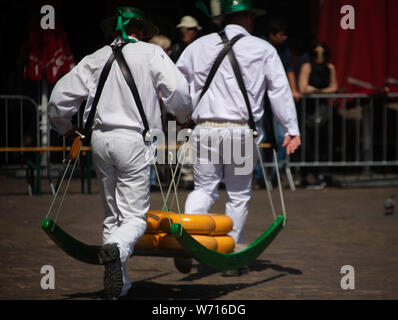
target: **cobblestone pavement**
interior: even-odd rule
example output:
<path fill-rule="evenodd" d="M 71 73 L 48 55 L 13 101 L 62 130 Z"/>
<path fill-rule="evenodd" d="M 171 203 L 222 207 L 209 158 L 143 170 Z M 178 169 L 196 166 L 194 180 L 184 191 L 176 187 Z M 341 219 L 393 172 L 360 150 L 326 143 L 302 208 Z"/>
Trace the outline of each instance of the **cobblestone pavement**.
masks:
<path fill-rule="evenodd" d="M 327 188 L 322 191 L 299 190 L 295 192 L 285 191 L 288 225 L 264 253 L 249 266 L 251 272 L 240 277 L 222 277 L 220 272 L 211 269 L 195 262 L 191 274 L 181 274 L 175 269 L 172 258 L 136 257 L 129 260 L 128 267 L 133 286 L 127 299 L 227 299 L 231 300 L 302 299 L 398 299 L 398 250 L 398 213 L 386 217 L 383 212 L 383 201 L 398 190 L 390 188 L 364 189 L 341 189 Z M 78 262 L 63 253 L 40 229 L 40 223 L 48 209 L 52 196 L 48 194 L 48 186 L 43 182 L 44 195 L 28 197 L 25 180 L 0 176 L 0 299 L 105 299 L 102 283 L 103 268 Z M 93 183 L 93 195 L 80 194 L 80 180 L 73 180 L 71 192 L 66 198 L 58 223 L 68 232 L 80 240 L 92 244 L 100 244 L 102 216 L 103 212 L 96 179 Z M 272 221 L 272 215 L 267 208 L 265 190 L 255 190 L 250 204 L 246 232 L 247 242 L 252 241 L 264 231 Z M 55 271 L 55 290 L 41 290 L 40 281 L 43 276 L 40 272 L 42 265 L 52 265 Z M 344 275 L 339 272 L 343 265 L 352 265 L 355 270 L 355 290 L 343 290 L 339 283 Z M 212 212 L 224 213 L 225 191 L 220 189 L 220 198 L 213 207 Z M 162 205 L 160 192 L 153 192 L 151 200 L 152 209 L 159 209 Z M 180 199 L 183 205 L 188 192 L 181 190 Z M 272 192 L 278 205 L 278 191 Z"/>

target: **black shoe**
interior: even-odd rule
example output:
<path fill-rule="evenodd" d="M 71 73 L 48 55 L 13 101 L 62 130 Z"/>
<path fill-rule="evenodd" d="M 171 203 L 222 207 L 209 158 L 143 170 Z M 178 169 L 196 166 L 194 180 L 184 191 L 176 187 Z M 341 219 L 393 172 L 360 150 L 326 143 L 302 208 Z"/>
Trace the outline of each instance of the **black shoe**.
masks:
<path fill-rule="evenodd" d="M 104 277 L 104 287 L 108 295 L 109 299 L 117 299 L 120 295 L 122 291 L 123 285 L 123 275 L 121 265 L 120 257 L 120 253 L 117 245 L 113 243 L 114 244 L 107 244 L 102 247 L 98 255 L 100 263 L 105 266 Z"/>
<path fill-rule="evenodd" d="M 235 277 L 243 275 L 248 273 L 249 272 L 249 268 L 246 266 L 240 268 L 232 270 L 226 270 L 222 272 L 222 276 L 225 277 Z"/>
<path fill-rule="evenodd" d="M 190 272 L 192 268 L 192 258 L 174 257 L 174 262 L 175 266 L 181 273 L 186 274 L 190 273 Z"/>

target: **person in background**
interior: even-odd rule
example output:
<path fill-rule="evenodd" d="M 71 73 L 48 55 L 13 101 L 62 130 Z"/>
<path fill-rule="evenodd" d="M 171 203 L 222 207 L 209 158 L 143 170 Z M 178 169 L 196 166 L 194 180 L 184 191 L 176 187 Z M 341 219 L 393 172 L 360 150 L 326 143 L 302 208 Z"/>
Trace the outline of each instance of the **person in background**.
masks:
<path fill-rule="evenodd" d="M 291 52 L 287 44 L 287 39 L 288 37 L 286 33 L 288 27 L 286 23 L 278 19 L 272 19 L 267 23 L 266 30 L 266 40 L 275 47 L 281 60 L 288 78 L 289 84 L 291 88 L 293 97 L 296 102 L 300 100 L 301 95 L 297 87 L 296 80 L 292 63 L 292 59 Z"/>
<path fill-rule="evenodd" d="M 288 27 L 286 23 L 278 19 L 270 19 L 266 25 L 266 33 L 265 38 L 276 50 L 285 70 L 295 103 L 299 101 L 301 96 L 298 89 L 297 89 L 295 73 L 292 64 L 292 58 L 290 50 L 287 44 L 287 38 L 286 32 Z M 285 160 L 286 154 L 285 148 L 282 147 L 284 136 L 284 129 L 274 118 L 273 120 L 275 131 L 275 136 L 278 147 L 277 157 L 279 169 L 281 171 L 281 163 Z M 257 163 L 254 173 L 255 176 L 254 187 L 265 187 L 260 165 Z M 275 169 L 272 169 L 271 176 L 271 181 L 274 186 L 277 182 Z M 266 97 L 265 102 L 265 108 L 270 107 L 268 99 Z M 263 118 L 263 123 L 264 129 L 266 121 Z M 264 136 L 265 141 L 268 137 Z M 265 129 L 264 132 L 268 132 Z"/>
<path fill-rule="evenodd" d="M 171 54 L 170 56 L 173 61 L 176 62 L 186 47 L 199 37 L 200 30 L 202 30 L 202 28 L 194 17 L 188 15 L 181 18 L 180 23 L 176 27 L 178 28 L 181 35 L 181 40 L 173 45 L 171 49 Z"/>
<path fill-rule="evenodd" d="M 316 42 L 312 47 L 310 51 L 310 62 L 304 63 L 300 69 L 299 78 L 299 89 L 301 94 L 305 95 L 318 93 L 322 94 L 335 93 L 338 89 L 338 84 L 335 66 L 329 62 L 330 56 L 329 50 L 326 44 L 321 42 Z M 327 119 L 329 105 L 324 101 L 320 100 L 318 113 L 315 109 L 314 100 L 310 98 L 306 105 L 306 122 L 308 125 L 306 129 L 308 133 L 307 135 L 306 158 L 309 159 L 314 156 L 314 148 L 312 139 L 314 136 L 314 128 L 317 124 L 320 128 L 319 132 L 320 136 L 320 151 L 322 148 L 322 138 L 324 134 L 322 127 L 326 123 Z M 301 168 L 300 173 L 301 173 L 300 186 L 317 190 L 321 190 L 325 188 L 327 184 L 324 177 L 316 167 L 312 169 L 311 174 L 314 175 L 316 182 L 312 185 L 306 180 L 309 173 L 307 168 Z"/>
<path fill-rule="evenodd" d="M 301 68 L 299 75 L 299 89 L 301 94 L 328 93 L 333 93 L 337 92 L 338 88 L 337 78 L 335 66 L 329 62 L 330 56 L 329 50 L 326 44 L 321 42 L 316 42 L 312 47 L 310 53 L 310 62 L 304 63 Z"/>
<path fill-rule="evenodd" d="M 151 38 L 151 39 L 149 42 L 160 46 L 165 52 L 168 56 L 170 56 L 172 51 L 171 50 L 171 40 L 167 37 L 164 35 L 160 34 Z"/>

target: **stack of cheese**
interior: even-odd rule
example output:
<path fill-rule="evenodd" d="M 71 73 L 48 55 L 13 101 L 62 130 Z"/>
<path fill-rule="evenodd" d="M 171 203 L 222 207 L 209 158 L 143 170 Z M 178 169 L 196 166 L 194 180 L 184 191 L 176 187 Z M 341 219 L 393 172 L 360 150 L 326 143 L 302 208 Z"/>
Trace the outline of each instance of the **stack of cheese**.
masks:
<path fill-rule="evenodd" d="M 232 230 L 233 222 L 228 216 L 221 214 L 178 214 L 173 212 L 159 211 L 150 211 L 146 214 L 147 226 L 146 232 L 134 248 L 137 250 L 154 250 L 175 251 L 184 250 L 174 236 L 170 234 L 170 223 L 181 223 L 186 231 L 197 241 L 209 249 L 222 253 L 229 253 L 233 251 L 235 244 L 233 238 L 227 235 Z"/>

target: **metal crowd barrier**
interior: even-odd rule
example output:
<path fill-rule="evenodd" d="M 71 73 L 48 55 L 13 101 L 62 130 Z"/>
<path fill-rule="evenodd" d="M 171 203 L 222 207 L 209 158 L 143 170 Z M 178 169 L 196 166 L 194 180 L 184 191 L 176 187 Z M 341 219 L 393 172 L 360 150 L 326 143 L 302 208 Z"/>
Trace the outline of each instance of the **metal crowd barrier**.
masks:
<path fill-rule="evenodd" d="M 40 112 L 39 107 L 35 100 L 27 96 L 19 95 L 0 95 L 0 119 L 2 132 L 0 136 L 0 146 L 5 148 L 12 147 L 24 147 L 28 142 L 30 146 L 40 147 L 40 135 L 39 120 Z M 24 158 L 22 152 L 17 162 L 15 159 L 10 159 L 8 153 L 3 153 L 1 157 L 0 163 L 2 167 L 17 166 L 22 166 L 24 163 Z M 30 143 L 26 140 L 29 139 Z"/>
<path fill-rule="evenodd" d="M 316 94 L 303 96 L 297 107 L 297 112 L 300 126 L 302 146 L 292 157 L 286 157 L 285 164 L 290 187 L 294 191 L 294 186 L 290 168 L 295 167 L 361 167 L 384 166 L 398 166 L 398 93 L 379 95 L 355 94 Z M 62 147 L 56 150 L 51 149 L 50 133 L 47 147 L 40 144 L 40 109 L 37 103 L 30 97 L 19 95 L 0 95 L 0 110 L 2 125 L 0 139 L 0 168 L 29 168 L 31 179 L 36 171 L 37 181 L 36 193 L 41 193 L 40 180 L 42 161 L 41 155 L 45 152 L 61 152 L 64 159 L 67 151 L 65 140 L 61 141 Z M 44 168 L 47 173 L 51 171 L 51 162 L 48 156 Z M 25 156 L 27 152 L 34 153 L 34 158 Z M 26 149 L 26 147 L 37 147 L 36 151 Z M 77 122 L 80 123 L 81 114 L 77 114 Z M 274 164 L 264 163 L 268 168 Z M 91 170 L 91 155 L 88 166 Z M 30 194 L 34 183 L 30 183 Z M 26 136 L 31 140 L 28 146 Z M 91 185 L 89 174 L 87 183 Z M 10 159 L 11 152 L 15 155 Z M 82 193 L 84 188 L 82 181 Z"/>
<path fill-rule="evenodd" d="M 42 111 L 37 103 L 31 97 L 20 95 L 0 95 L 0 120 L 2 124 L 0 138 L 0 169 L 11 170 L 18 172 L 22 171 L 22 174 L 25 175 L 28 183 L 28 191 L 30 195 L 42 193 L 41 182 L 42 175 L 47 175 L 49 181 L 51 192 L 55 192 L 54 186 L 52 180 L 52 171 L 58 172 L 61 165 L 55 166 L 53 171 L 50 159 L 50 153 L 54 152 L 58 153 L 62 152 L 62 159 L 64 159 L 70 147 L 66 146 L 65 138 L 62 137 L 61 146 L 51 146 L 50 130 L 47 127 L 47 141 L 46 145 L 42 145 L 41 134 L 45 128 L 41 128 L 40 117 Z M 83 163 L 79 158 L 81 174 L 81 192 L 85 193 L 85 178 L 87 178 L 87 192 L 91 194 L 91 171 L 92 167 L 91 150 L 89 147 L 85 147 L 82 154 L 87 160 Z M 77 115 L 78 121 L 80 120 L 80 115 Z"/>
<path fill-rule="evenodd" d="M 300 150 L 288 160 L 287 165 L 291 167 L 347 167 L 394 166 L 398 166 L 398 93 L 379 95 L 355 94 L 316 94 L 303 96 L 297 108 L 300 127 L 302 144 Z"/>

